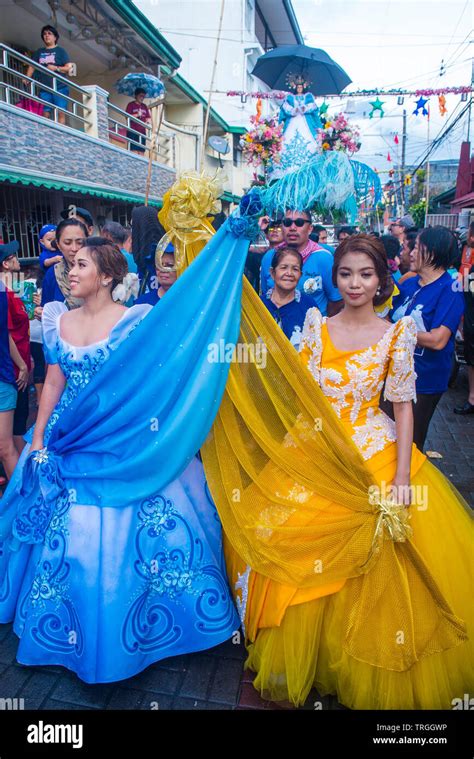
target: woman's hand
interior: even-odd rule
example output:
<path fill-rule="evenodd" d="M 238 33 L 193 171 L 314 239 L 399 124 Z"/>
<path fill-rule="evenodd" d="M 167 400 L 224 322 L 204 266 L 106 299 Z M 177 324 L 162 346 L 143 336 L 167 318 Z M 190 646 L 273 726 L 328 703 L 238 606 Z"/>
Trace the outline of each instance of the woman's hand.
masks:
<path fill-rule="evenodd" d="M 25 362 L 19 369 L 19 373 L 18 377 L 16 381 L 18 388 L 21 391 L 25 389 L 28 385 L 29 371 Z"/>
<path fill-rule="evenodd" d="M 39 435 L 35 433 L 33 437 L 30 449 L 30 454 L 40 450 L 44 448 L 44 441 L 43 436 Z"/>
<path fill-rule="evenodd" d="M 33 294 L 32 299 L 34 305 L 37 306 L 41 306 L 41 294 L 37 292 Z"/>
<path fill-rule="evenodd" d="M 42 317 L 43 307 L 41 306 L 36 306 L 34 310 L 34 318 L 40 320 L 40 322 Z"/>
<path fill-rule="evenodd" d="M 391 492 L 394 503 L 398 505 L 410 506 L 412 502 L 411 495 L 411 491 L 410 478 L 404 476 L 396 475 L 391 484 Z"/>

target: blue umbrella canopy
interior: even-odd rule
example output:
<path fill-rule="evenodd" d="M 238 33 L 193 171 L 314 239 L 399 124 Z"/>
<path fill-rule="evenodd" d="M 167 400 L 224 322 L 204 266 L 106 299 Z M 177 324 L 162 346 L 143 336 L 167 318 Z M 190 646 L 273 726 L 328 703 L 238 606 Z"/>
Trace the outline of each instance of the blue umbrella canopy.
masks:
<path fill-rule="evenodd" d="M 145 73 L 130 73 L 117 81 L 116 86 L 119 93 L 131 96 L 134 96 L 135 90 L 139 88 L 145 90 L 147 98 L 157 98 L 161 96 L 165 93 L 165 88 L 163 82 L 157 77 L 153 75 Z"/>
<path fill-rule="evenodd" d="M 270 87 L 274 89 L 287 90 L 290 80 L 300 76 L 304 78 L 308 84 L 307 90 L 315 95 L 323 95 L 338 94 L 352 81 L 347 74 L 325 51 L 303 45 L 287 45 L 278 47 L 263 55 L 258 59 L 252 73 Z"/>

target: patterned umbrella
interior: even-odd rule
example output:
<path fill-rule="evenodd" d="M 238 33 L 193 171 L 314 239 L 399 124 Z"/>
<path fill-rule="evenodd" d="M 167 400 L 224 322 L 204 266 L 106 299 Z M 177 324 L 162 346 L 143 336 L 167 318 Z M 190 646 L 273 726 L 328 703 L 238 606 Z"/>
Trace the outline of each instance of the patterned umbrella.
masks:
<path fill-rule="evenodd" d="M 160 79 L 153 75 L 145 73 L 129 73 L 116 82 L 116 87 L 118 92 L 125 95 L 134 96 L 136 88 L 145 90 L 147 98 L 157 98 L 161 96 L 165 93 L 165 89 L 164 85 Z"/>

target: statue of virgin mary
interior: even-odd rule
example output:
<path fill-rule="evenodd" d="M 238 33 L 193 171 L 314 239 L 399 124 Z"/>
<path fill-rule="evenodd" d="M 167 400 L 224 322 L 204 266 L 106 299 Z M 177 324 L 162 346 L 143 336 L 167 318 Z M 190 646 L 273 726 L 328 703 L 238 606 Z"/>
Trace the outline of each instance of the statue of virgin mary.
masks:
<path fill-rule="evenodd" d="M 310 83 L 301 75 L 288 77 L 288 85 L 291 92 L 284 101 L 280 110 L 279 121 L 283 123 L 283 145 L 280 163 L 277 166 L 271 178 L 276 178 L 291 170 L 306 164 L 312 159 L 319 150 L 317 138 L 318 130 L 322 126 L 319 116 L 319 110 L 312 93 L 307 91 Z"/>

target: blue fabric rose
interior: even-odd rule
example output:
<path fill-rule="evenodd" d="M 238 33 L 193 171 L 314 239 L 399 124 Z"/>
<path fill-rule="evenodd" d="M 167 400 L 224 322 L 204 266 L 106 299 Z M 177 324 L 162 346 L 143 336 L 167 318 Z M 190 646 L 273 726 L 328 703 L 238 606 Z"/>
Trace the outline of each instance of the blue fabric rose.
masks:
<path fill-rule="evenodd" d="M 241 216 L 260 216 L 263 212 L 263 205 L 259 192 L 254 189 L 242 197 L 239 208 Z"/>
<path fill-rule="evenodd" d="M 243 218 L 239 216 L 230 215 L 227 222 L 229 229 L 234 236 L 238 238 L 246 238 L 250 240 L 254 240 L 258 237 L 259 231 L 258 222 L 256 218 Z"/>

